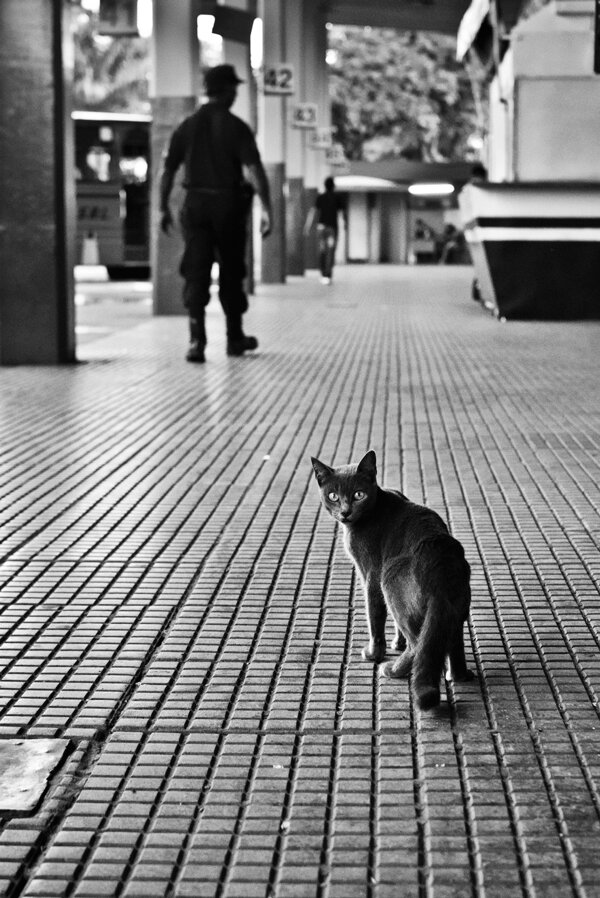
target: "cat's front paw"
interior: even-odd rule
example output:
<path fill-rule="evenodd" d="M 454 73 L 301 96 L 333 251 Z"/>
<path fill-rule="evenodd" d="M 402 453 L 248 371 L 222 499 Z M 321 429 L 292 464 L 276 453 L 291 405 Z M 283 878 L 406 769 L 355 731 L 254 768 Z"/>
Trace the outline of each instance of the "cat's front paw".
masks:
<path fill-rule="evenodd" d="M 380 663 L 385 658 L 386 652 L 386 642 L 371 640 L 368 644 L 364 646 L 361 653 L 363 660 L 375 663 Z"/>

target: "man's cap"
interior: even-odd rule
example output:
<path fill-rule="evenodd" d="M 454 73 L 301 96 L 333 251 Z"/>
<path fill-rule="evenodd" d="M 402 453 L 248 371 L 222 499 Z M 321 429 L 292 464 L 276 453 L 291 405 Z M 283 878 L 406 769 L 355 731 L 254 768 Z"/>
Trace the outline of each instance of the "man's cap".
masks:
<path fill-rule="evenodd" d="M 205 88 L 208 94 L 215 93 L 225 88 L 232 87 L 244 82 L 239 78 L 233 66 L 229 64 L 223 64 L 212 67 L 205 72 L 204 79 Z"/>

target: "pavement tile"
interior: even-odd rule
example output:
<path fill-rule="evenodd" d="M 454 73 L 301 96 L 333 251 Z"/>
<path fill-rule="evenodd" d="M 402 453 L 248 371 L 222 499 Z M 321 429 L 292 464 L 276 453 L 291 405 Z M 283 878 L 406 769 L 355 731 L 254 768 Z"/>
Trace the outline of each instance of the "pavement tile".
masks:
<path fill-rule="evenodd" d="M 0 500 L 2 507 L 0 586 L 0 737 L 71 739 L 76 751 L 54 775 L 42 805 L 31 819 L 0 819 L 0 893 L 14 875 L 24 896 L 163 898 L 169 881 L 177 898 L 263 898 L 269 881 L 277 898 L 411 898 L 429 889 L 437 898 L 593 897 L 598 881 L 600 678 L 598 674 L 600 401 L 597 389 L 597 322 L 511 322 L 502 326 L 470 300 L 470 268 L 345 266 L 325 298 L 311 277 L 259 288 L 248 319 L 261 337 L 261 352 L 234 365 L 224 355 L 221 313 L 215 301 L 208 307 L 209 360 L 201 373 L 184 363 L 184 319 L 155 319 L 80 347 L 87 364 L 69 368 L 5 370 L 0 387 L 0 412 L 10 424 L 0 435 Z M 464 640 L 474 682 L 446 685 L 440 711 L 425 715 L 413 708 L 407 681 L 384 681 L 359 655 L 366 638 L 362 593 L 331 520 L 321 511 L 308 457 L 344 463 L 375 447 L 385 483 L 435 507 L 463 542 L 472 568 L 473 609 Z"/>

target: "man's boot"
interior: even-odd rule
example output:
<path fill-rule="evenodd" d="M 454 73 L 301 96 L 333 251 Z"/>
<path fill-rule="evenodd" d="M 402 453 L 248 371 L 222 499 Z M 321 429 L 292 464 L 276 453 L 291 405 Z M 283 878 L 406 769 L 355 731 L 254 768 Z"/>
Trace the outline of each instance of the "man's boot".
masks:
<path fill-rule="evenodd" d="M 227 356 L 241 356 L 247 351 L 251 351 L 258 348 L 258 340 L 253 336 L 245 336 L 242 328 L 241 315 L 232 316 L 230 313 L 227 317 Z"/>
<path fill-rule="evenodd" d="M 235 340 L 228 339 L 227 344 L 227 356 L 240 356 L 244 354 L 244 352 L 258 349 L 258 341 L 256 337 L 252 336 L 243 336 L 239 339 Z"/>
<path fill-rule="evenodd" d="M 186 356 L 186 360 L 192 362 L 201 363 L 205 363 L 204 347 L 205 349 L 205 340 L 200 323 L 195 319 L 189 318 L 190 334 L 190 344 Z"/>

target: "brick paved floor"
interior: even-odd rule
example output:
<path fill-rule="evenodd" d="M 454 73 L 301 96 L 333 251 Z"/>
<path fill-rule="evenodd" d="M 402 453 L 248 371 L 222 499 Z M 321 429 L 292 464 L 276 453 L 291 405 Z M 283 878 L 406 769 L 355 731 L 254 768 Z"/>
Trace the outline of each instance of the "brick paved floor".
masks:
<path fill-rule="evenodd" d="M 68 738 L 69 750 L 34 815 L 0 817 L 0 892 L 3 896 L 165 898 L 485 898 L 600 896 L 600 597 L 599 593 L 600 323 L 498 323 L 470 300 L 468 269 L 340 268 L 336 284 L 324 288 L 312 277 L 283 287 L 262 287 L 247 322 L 262 346 L 253 358 L 227 359 L 217 302 L 210 309 L 208 362 L 202 367 L 184 363 L 186 330 L 183 318 L 155 318 L 82 344 L 78 366 L 0 370 L 2 420 L 0 466 L 0 739 Z M 365 633 L 361 595 L 332 523 L 321 510 L 308 456 L 343 464 L 375 447 L 385 482 L 438 509 L 464 544 L 473 569 L 473 607 L 466 643 L 476 682 L 448 686 L 441 709 L 421 714 L 411 704 L 406 683 L 379 679 L 375 668 L 359 659 Z"/>

